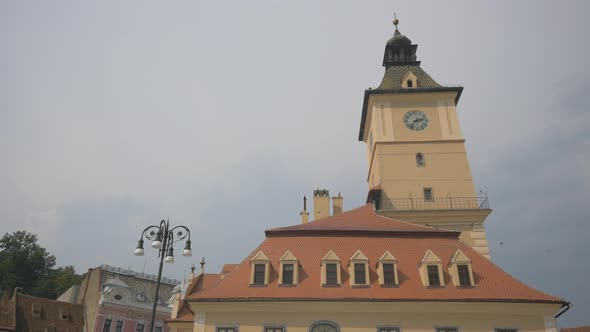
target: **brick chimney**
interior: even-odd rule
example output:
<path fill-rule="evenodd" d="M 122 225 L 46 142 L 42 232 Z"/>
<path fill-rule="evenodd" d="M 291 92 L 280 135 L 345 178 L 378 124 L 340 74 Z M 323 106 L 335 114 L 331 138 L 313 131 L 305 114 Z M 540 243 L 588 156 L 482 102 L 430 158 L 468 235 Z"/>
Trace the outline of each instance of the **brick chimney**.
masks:
<path fill-rule="evenodd" d="M 313 191 L 314 197 L 314 221 L 330 216 L 330 202 L 329 191 L 325 189 L 319 190 L 321 189 L 317 189 Z"/>
<path fill-rule="evenodd" d="M 333 211 L 333 215 L 340 214 L 338 213 L 342 213 L 343 209 L 343 196 L 342 198 L 340 191 L 338 195 L 339 196 L 332 197 Z"/>
<path fill-rule="evenodd" d="M 305 195 L 304 194 L 303 201 L 303 209 L 301 213 L 300 212 L 301 219 L 301 223 L 304 224 L 308 223 L 309 219 L 309 212 L 307 212 L 306 207 L 307 203 L 306 205 L 307 200 Z"/>

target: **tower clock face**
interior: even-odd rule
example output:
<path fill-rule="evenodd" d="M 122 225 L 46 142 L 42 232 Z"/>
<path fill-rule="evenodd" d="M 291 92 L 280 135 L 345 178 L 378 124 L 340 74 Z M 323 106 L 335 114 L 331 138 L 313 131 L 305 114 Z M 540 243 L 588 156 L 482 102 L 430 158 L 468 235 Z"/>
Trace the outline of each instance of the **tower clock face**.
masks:
<path fill-rule="evenodd" d="M 429 120 L 425 113 L 421 111 L 409 111 L 404 115 L 403 119 L 404 123 L 408 129 L 415 131 L 420 131 L 425 129 L 429 125 Z"/>

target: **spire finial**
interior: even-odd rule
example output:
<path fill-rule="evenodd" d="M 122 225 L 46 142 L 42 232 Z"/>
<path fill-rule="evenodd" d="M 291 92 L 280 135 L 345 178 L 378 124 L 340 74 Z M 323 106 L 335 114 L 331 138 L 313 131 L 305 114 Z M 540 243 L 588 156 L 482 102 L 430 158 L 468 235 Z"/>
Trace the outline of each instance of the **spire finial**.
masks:
<path fill-rule="evenodd" d="M 203 256 L 202 259 L 200 263 L 202 271 L 204 269 L 205 263 L 205 259 Z"/>
<path fill-rule="evenodd" d="M 399 23 L 399 21 L 396 16 L 396 14 L 394 11 L 394 18 L 393 23 L 395 27 L 396 32 L 398 29 L 398 27 L 397 27 Z"/>
<path fill-rule="evenodd" d="M 306 211 L 306 202 L 307 200 L 305 195 L 304 193 L 303 202 L 303 211 Z"/>

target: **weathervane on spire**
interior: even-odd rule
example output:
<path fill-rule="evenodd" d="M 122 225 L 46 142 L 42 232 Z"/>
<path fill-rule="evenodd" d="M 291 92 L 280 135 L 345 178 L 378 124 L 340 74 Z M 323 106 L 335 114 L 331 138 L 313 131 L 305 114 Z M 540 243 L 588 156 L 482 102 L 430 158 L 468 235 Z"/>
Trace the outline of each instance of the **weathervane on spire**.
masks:
<path fill-rule="evenodd" d="M 394 11 L 394 18 L 393 23 L 395 27 L 396 32 L 398 29 L 399 20 L 396 18 L 396 14 Z"/>

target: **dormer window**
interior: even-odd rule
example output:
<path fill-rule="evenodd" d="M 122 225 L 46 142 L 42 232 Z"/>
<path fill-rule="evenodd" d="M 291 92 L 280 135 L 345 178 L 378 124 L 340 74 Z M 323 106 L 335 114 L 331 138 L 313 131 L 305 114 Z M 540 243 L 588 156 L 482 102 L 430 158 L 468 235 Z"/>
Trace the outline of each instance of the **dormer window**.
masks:
<path fill-rule="evenodd" d="M 265 264 L 254 264 L 254 279 L 253 284 L 256 285 L 264 285 L 265 283 Z"/>
<path fill-rule="evenodd" d="M 459 281 L 460 286 L 471 286 L 471 279 L 469 270 L 469 266 L 464 264 L 460 264 L 462 265 L 457 265 Z"/>
<path fill-rule="evenodd" d="M 359 250 L 350 258 L 350 270 L 349 272 L 351 276 L 351 286 L 365 286 L 369 284 L 368 258 Z"/>
<path fill-rule="evenodd" d="M 451 275 L 454 285 L 458 287 L 472 287 L 475 285 L 473 275 L 471 264 L 471 260 L 460 250 L 457 250 L 453 256 L 450 263 L 449 267 L 449 271 Z"/>
<path fill-rule="evenodd" d="M 269 283 L 269 279 L 270 261 L 264 253 L 260 250 L 251 260 L 251 266 L 250 285 L 255 286 L 264 286 Z"/>
<path fill-rule="evenodd" d="M 279 276 L 279 285 L 298 285 L 298 278 L 299 266 L 297 258 L 288 250 L 279 260 L 280 265 Z"/>
<path fill-rule="evenodd" d="M 332 250 L 327 254 L 326 254 L 322 260 L 322 267 L 321 265 L 322 273 L 322 278 L 321 282 L 323 286 L 339 286 L 341 283 L 340 259 Z"/>
<path fill-rule="evenodd" d="M 398 285 L 397 262 L 396 258 L 388 251 L 386 251 L 379 260 L 378 265 L 378 270 L 380 285 L 383 286 L 389 286 L 389 287 Z"/>
<path fill-rule="evenodd" d="M 441 287 L 445 285 L 444 281 L 441 261 L 431 250 L 427 250 L 426 254 L 421 261 L 419 265 L 419 270 L 422 281 L 425 287 Z"/>
<path fill-rule="evenodd" d="M 328 285 L 338 285 L 338 264 L 334 263 L 327 263 L 326 266 L 326 280 L 325 284 Z"/>
<path fill-rule="evenodd" d="M 355 263 L 354 266 L 354 284 L 357 285 L 362 285 L 366 284 L 366 274 L 367 270 L 366 268 L 366 264 L 362 263 Z"/>
<path fill-rule="evenodd" d="M 418 86 L 417 83 L 417 78 L 412 72 L 408 72 L 403 76 L 402 83 L 402 88 L 415 88 Z"/>
<path fill-rule="evenodd" d="M 428 281 L 429 286 L 441 286 L 440 281 L 439 270 L 437 265 L 427 265 Z"/>

